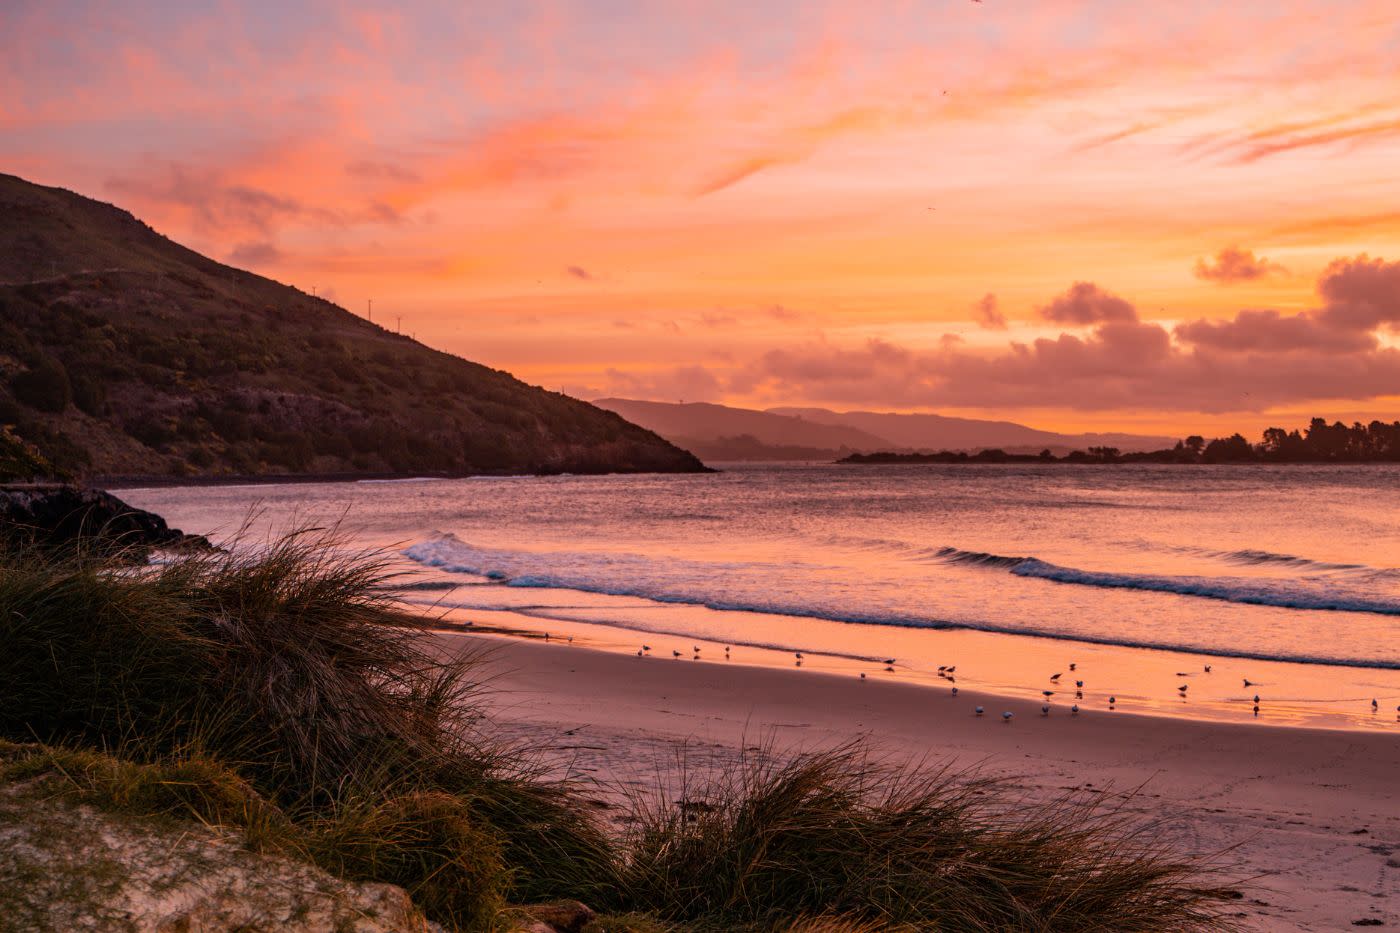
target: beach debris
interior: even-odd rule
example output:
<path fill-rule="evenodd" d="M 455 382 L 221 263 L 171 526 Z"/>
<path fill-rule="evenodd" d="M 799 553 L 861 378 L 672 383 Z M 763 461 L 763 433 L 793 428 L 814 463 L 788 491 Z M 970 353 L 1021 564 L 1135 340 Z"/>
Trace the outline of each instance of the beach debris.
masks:
<path fill-rule="evenodd" d="M 984 713 L 984 708 L 981 706 L 977 706 L 975 709 L 975 715 L 981 717 Z"/>

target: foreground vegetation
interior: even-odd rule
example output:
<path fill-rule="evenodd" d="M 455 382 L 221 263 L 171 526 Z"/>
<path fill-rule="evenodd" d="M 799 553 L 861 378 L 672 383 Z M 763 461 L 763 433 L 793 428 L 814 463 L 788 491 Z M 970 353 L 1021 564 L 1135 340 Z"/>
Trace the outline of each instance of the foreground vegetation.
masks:
<path fill-rule="evenodd" d="M 872 760 L 858 745 L 800 756 L 760 755 L 732 774 L 636 802 L 621 834 L 608 830 L 578 788 L 544 779 L 524 755 L 492 738 L 479 705 L 480 656 L 444 657 L 392 607 L 384 562 L 372 554 L 347 554 L 336 540 L 298 533 L 259 550 L 187 554 L 142 570 L 104 559 L 10 551 L 0 555 L 0 733 L 0 784 L 46 775 L 89 805 L 152 818 L 194 820 L 239 829 L 249 846 L 305 859 L 348 881 L 383 881 L 403 886 L 428 917 L 454 930 L 498 930 L 508 923 L 508 905 L 574 897 L 603 912 L 592 930 L 1221 930 L 1229 895 L 1207 866 L 1173 857 L 1120 817 L 1074 797 L 1050 804 L 1018 805 L 989 783 L 954 774 L 893 768 Z"/>

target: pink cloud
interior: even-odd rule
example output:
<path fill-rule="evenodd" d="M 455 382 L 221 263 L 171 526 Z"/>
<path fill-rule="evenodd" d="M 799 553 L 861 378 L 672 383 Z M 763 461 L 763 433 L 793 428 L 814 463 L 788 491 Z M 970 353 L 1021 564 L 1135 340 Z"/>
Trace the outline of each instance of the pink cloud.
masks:
<path fill-rule="evenodd" d="M 977 322 L 980 327 L 991 330 L 1005 330 L 1008 326 L 1005 316 L 998 308 L 997 297 L 992 293 L 987 293 L 974 304 L 973 308 L 976 315 Z"/>
<path fill-rule="evenodd" d="M 1052 322 L 1070 325 L 1084 325 L 1116 321 L 1136 321 L 1137 313 L 1130 303 L 1088 282 L 1077 282 L 1065 293 L 1039 309 L 1040 316 Z"/>
<path fill-rule="evenodd" d="M 1257 280 L 1281 271 L 1281 267 L 1262 257 L 1256 257 L 1252 251 L 1242 249 L 1236 246 L 1229 246 L 1219 251 L 1213 260 L 1199 259 L 1195 267 L 1195 275 L 1201 279 L 1227 285 Z"/>

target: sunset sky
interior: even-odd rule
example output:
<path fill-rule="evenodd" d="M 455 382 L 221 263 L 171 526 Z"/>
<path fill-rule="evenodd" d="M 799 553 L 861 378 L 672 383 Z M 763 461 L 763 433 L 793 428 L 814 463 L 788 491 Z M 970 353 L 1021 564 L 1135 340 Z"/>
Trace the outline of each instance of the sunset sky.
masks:
<path fill-rule="evenodd" d="M 571 394 L 941 412 L 1016 420 L 1057 429 L 1248 430 L 1318 415 L 1400 418 L 1400 9 L 1394 0 L 1139 3 L 1030 0 L 817 3 L 791 2 L 356 3 L 8 0 L 0 8 L 0 170 L 114 202 L 198 251 L 320 294 L 411 333 L 422 341 Z"/>

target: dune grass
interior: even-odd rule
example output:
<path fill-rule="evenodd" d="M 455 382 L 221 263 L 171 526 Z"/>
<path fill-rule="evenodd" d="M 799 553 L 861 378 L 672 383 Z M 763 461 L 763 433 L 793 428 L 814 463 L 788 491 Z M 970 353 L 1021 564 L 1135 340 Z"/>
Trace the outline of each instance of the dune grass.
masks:
<path fill-rule="evenodd" d="M 1225 894 L 1208 865 L 1180 859 L 1155 845 L 1126 817 L 1079 798 L 1022 806 L 993 784 L 945 771 L 888 767 L 855 745 L 807 755 L 760 754 L 737 770 L 637 800 L 623 835 L 608 832 L 575 787 L 544 779 L 520 750 L 495 741 L 482 725 L 480 655 L 444 656 L 394 609 L 382 555 L 350 552 L 334 534 L 301 531 L 261 547 L 176 555 L 167 563 L 137 568 L 119 559 L 0 552 L 0 737 L 29 745 L 0 747 L 0 780 L 46 771 L 62 774 L 72 790 L 106 806 L 240 827 L 251 844 L 293 853 L 350 880 L 391 882 L 405 887 L 428 916 L 456 930 L 491 930 L 502 905 L 573 897 L 612 915 L 595 921 L 594 930 L 929 930 L 954 931 L 1225 930 Z"/>

